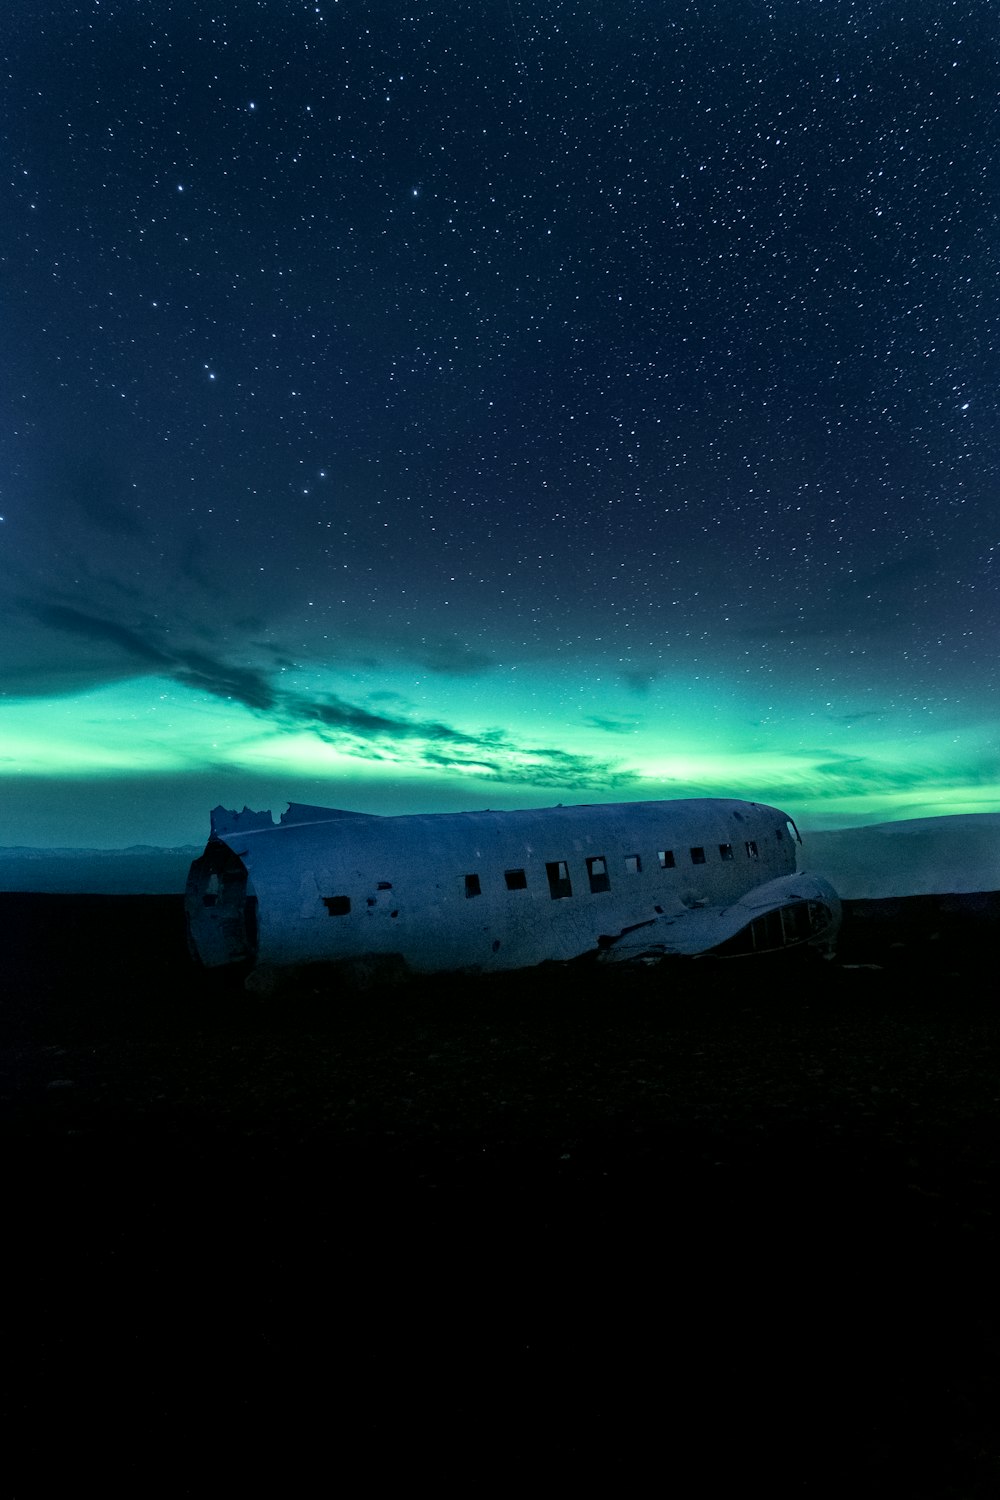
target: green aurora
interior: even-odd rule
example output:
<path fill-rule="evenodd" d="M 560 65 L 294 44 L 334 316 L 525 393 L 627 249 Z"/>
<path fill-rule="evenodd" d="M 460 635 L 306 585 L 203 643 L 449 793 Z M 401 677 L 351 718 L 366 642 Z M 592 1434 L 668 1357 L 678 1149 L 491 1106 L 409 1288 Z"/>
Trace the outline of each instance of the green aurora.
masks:
<path fill-rule="evenodd" d="M 994 718 L 960 725 L 945 710 L 926 710 L 919 724 L 903 711 L 849 713 L 832 701 L 797 712 L 792 698 L 755 720 L 751 705 L 694 680 L 638 695 L 607 679 L 579 686 L 539 671 L 429 684 L 426 675 L 384 672 L 366 693 L 354 673 L 283 676 L 274 683 L 272 705 L 260 709 L 161 677 L 138 677 L 77 694 L 8 700 L 0 707 L 5 845 L 28 843 L 115 847 L 138 841 L 169 846 L 200 841 L 210 807 L 219 801 L 272 806 L 277 814 L 291 800 L 391 813 L 714 795 L 744 797 L 780 805 L 808 829 L 834 828 L 897 819 L 994 810 L 1000 801 L 999 729 Z"/>

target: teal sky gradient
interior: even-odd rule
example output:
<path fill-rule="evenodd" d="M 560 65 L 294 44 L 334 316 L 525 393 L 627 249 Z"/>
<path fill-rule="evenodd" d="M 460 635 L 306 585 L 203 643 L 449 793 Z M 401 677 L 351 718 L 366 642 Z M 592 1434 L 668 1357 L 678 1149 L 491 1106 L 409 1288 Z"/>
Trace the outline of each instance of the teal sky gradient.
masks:
<path fill-rule="evenodd" d="M 213 804 L 329 803 L 378 813 L 717 794 L 768 800 L 814 828 L 1000 809 L 1000 113 L 1000 45 L 994 0 L 907 0 L 906 6 L 664 0 L 426 0 L 409 7 L 358 0 L 215 0 L 208 4 L 43 0 L 10 8 L 1 109 L 0 255 L 0 846 L 199 843 Z"/>

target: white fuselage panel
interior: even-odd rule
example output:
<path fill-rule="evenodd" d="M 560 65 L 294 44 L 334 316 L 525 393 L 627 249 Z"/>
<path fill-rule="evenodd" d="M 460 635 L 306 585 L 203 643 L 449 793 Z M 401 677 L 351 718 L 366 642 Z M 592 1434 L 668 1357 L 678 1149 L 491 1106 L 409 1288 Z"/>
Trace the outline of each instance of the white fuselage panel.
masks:
<path fill-rule="evenodd" d="M 785 813 L 763 804 L 726 799 L 691 799 L 512 811 L 382 817 L 332 815 L 272 825 L 261 815 L 226 815 L 202 862 L 223 842 L 247 873 L 242 899 L 254 899 L 254 957 L 262 966 L 345 960 L 371 955 L 399 955 L 413 971 L 514 969 L 550 959 L 568 959 L 594 949 L 600 940 L 660 914 L 730 904 L 750 890 L 796 870 L 796 834 Z M 188 909 L 193 946 L 199 951 L 199 926 L 217 913 L 203 911 L 190 882 Z M 202 959 L 219 964 L 217 927 Z"/>

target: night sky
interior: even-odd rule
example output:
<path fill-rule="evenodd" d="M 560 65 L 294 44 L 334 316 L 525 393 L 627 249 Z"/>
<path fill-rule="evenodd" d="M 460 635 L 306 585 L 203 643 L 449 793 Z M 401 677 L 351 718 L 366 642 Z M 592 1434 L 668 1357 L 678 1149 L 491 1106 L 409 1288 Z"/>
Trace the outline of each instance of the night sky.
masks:
<path fill-rule="evenodd" d="M 994 0 L 411 0 L 20 0 L 0 22 L 5 199 L 0 217 L 0 589 L 0 844 L 197 843 L 213 804 L 283 807 L 287 799 L 393 812 L 721 794 L 776 802 L 809 828 L 1000 808 L 1000 224 L 998 15 Z"/>

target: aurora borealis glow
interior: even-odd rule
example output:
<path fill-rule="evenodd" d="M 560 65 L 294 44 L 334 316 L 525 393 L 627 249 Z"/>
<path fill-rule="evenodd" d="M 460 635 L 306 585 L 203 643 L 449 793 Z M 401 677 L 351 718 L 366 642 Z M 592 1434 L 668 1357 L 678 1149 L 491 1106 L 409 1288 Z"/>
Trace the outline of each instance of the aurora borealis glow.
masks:
<path fill-rule="evenodd" d="M 197 843 L 212 804 L 313 802 L 390 812 L 711 794 L 759 797 L 814 828 L 1000 808 L 998 381 L 997 33 L 989 3 L 854 4 L 470 3 L 28 2 L 7 26 L 8 87 L 1 107 L 9 173 L 3 228 L 4 423 L 0 435 L 0 572 L 5 624 L 0 666 L 0 844 Z"/>

